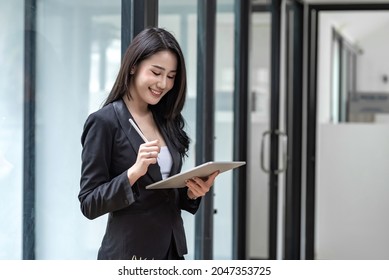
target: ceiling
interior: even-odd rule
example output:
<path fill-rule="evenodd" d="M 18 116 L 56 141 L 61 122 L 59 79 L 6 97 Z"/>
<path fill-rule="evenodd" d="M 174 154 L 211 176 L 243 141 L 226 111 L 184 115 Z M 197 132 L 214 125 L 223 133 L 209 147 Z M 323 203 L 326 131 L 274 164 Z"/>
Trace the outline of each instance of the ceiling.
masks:
<path fill-rule="evenodd" d="M 341 11 L 337 12 L 331 11 L 323 11 L 319 14 L 328 17 L 335 23 L 342 33 L 346 33 L 350 37 L 357 41 L 365 36 L 371 32 L 380 28 L 381 27 L 389 25 L 389 10 L 387 11 Z"/>

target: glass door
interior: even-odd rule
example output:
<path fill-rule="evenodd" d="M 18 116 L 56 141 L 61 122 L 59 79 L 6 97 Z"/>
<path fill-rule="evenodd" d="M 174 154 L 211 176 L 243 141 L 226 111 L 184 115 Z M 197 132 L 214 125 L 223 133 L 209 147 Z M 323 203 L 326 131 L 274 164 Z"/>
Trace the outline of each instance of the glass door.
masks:
<path fill-rule="evenodd" d="M 300 259 L 301 223 L 301 182 L 302 122 L 303 72 L 302 68 L 303 50 L 303 5 L 297 1 L 273 1 L 271 6 L 262 5 L 254 6 L 254 12 L 252 16 L 251 64 L 250 131 L 249 172 L 250 176 L 248 201 L 249 209 L 248 234 L 249 232 L 248 259 Z"/>

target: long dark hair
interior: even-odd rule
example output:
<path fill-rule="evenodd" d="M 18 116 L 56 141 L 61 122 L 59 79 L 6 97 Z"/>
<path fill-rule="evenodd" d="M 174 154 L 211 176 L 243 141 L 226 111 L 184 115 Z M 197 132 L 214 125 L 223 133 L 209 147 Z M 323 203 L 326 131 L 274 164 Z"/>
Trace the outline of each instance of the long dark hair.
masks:
<path fill-rule="evenodd" d="M 150 110 L 152 111 L 155 122 L 178 150 L 182 157 L 186 156 L 189 146 L 189 138 L 184 130 L 185 121 L 181 113 L 185 103 L 187 86 L 186 77 L 186 68 L 184 58 L 180 46 L 172 34 L 161 28 L 151 27 L 140 32 L 133 40 L 125 52 L 119 72 L 113 87 L 104 104 L 104 106 L 123 97 L 128 94 L 131 99 L 130 82 L 133 76 L 130 71 L 142 61 L 159 52 L 167 50 L 175 54 L 177 61 L 177 70 L 173 87 L 156 105 L 149 105 Z"/>

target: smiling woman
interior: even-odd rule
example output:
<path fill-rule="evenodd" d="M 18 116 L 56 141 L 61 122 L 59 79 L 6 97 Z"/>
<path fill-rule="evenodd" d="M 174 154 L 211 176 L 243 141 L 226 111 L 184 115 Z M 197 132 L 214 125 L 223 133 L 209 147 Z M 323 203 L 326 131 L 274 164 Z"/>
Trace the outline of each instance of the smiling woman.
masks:
<path fill-rule="evenodd" d="M 181 172 L 183 159 L 188 154 L 189 138 L 184 130 L 184 120 L 181 114 L 184 105 L 186 92 L 186 71 L 184 59 L 180 47 L 172 34 L 162 28 L 148 28 L 137 35 L 126 51 L 118 76 L 111 92 L 102 108 L 87 118 L 82 136 L 82 164 L 81 187 L 79 198 L 83 214 L 90 220 L 109 213 L 107 228 L 98 255 L 98 259 L 183 259 L 187 251 L 186 239 L 180 210 L 195 214 L 198 209 L 201 198 L 210 190 L 218 171 L 203 179 L 196 177 L 188 181 L 185 188 L 161 190 L 146 190 L 145 186 Z M 151 140 L 144 143 L 145 138 Z M 129 118 L 136 122 L 130 123 Z"/>

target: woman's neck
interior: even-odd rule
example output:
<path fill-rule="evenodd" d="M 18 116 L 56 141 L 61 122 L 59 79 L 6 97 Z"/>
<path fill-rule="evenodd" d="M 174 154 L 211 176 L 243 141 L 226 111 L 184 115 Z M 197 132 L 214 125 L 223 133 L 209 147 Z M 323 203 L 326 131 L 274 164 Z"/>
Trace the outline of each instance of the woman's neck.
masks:
<path fill-rule="evenodd" d="M 146 106 L 143 106 L 142 103 L 137 102 L 133 99 L 130 100 L 126 95 L 123 99 L 130 113 L 141 130 L 147 139 L 151 139 L 154 140 L 158 139 L 161 146 L 165 146 L 166 144 L 156 125 L 151 111 L 146 104 Z"/>
<path fill-rule="evenodd" d="M 123 97 L 125 103 L 128 109 L 132 115 L 135 115 L 139 117 L 142 117 L 150 115 L 151 112 L 149 108 L 147 103 L 137 101 L 137 100 L 133 98 L 129 99 L 131 98 L 127 95 Z"/>

